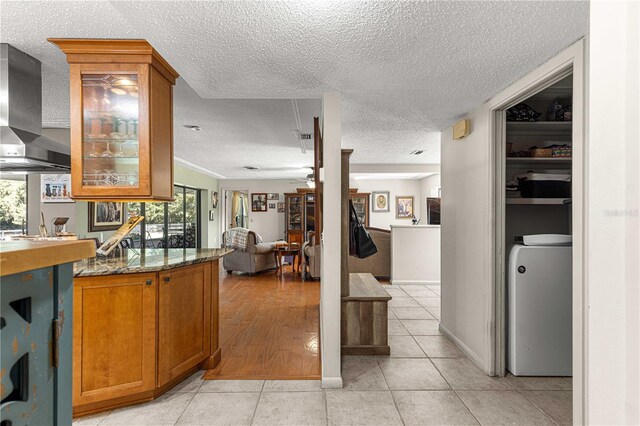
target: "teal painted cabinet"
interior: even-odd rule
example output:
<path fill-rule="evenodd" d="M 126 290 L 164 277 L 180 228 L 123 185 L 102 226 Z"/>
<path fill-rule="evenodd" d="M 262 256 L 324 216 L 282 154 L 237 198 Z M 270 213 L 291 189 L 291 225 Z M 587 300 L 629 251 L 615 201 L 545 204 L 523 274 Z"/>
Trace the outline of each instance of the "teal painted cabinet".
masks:
<path fill-rule="evenodd" d="M 2 426 L 45 425 L 72 425 L 71 385 L 72 371 L 72 303 L 73 263 L 68 263 L 0 277 L 0 313 L 1 361 L 0 370 L 1 382 L 0 421 Z"/>

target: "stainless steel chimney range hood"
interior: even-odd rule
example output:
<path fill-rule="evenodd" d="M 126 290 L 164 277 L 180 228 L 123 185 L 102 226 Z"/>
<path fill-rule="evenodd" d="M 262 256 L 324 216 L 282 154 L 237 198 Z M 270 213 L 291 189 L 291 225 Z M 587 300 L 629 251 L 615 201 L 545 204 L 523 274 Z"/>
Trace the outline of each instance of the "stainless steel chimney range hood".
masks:
<path fill-rule="evenodd" d="M 45 172 L 62 173 L 70 171 L 70 147 L 41 135 L 42 127 L 42 82 L 40 61 L 6 43 L 0 43 L 0 173 L 23 172 L 41 173 Z"/>

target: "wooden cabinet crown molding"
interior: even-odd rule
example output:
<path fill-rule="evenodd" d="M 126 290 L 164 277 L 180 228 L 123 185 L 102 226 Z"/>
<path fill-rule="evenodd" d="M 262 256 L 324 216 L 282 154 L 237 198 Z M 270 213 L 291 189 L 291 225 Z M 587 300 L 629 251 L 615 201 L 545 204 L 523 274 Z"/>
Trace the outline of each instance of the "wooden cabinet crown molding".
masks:
<path fill-rule="evenodd" d="M 150 64 L 173 84 L 179 76 L 178 72 L 158 53 L 148 41 L 141 39 L 79 39 L 57 38 L 48 38 L 48 41 L 57 46 L 66 55 L 68 64 L 77 63 L 143 63 Z"/>

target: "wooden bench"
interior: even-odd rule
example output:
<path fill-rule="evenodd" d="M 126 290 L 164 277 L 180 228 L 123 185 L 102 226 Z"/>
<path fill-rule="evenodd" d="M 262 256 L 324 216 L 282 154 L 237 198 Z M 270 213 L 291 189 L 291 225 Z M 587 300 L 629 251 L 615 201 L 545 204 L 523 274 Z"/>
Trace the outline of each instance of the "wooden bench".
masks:
<path fill-rule="evenodd" d="M 388 301 L 392 298 L 371 273 L 349 273 L 349 295 L 342 297 L 341 306 L 342 329 L 341 336 L 341 355 L 390 355 L 390 349 L 388 342 Z"/>

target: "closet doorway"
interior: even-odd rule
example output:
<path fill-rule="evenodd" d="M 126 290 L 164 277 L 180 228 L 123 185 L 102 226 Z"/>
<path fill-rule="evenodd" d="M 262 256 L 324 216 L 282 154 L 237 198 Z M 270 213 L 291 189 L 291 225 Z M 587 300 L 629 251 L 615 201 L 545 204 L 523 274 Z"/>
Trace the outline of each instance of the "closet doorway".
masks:
<path fill-rule="evenodd" d="M 578 42 L 528 76 L 514 84 L 509 91 L 496 100 L 491 109 L 490 129 L 494 142 L 491 160 L 494 186 L 492 197 L 494 204 L 493 226 L 495 238 L 492 251 L 494 259 L 492 271 L 494 284 L 489 316 L 494 324 L 490 329 L 492 372 L 501 377 L 513 369 L 518 375 L 539 376 L 566 376 L 568 370 L 573 377 L 572 381 L 565 379 L 572 389 L 573 422 L 582 423 L 585 392 L 584 374 L 585 317 L 583 267 L 586 250 L 583 232 L 585 169 L 585 114 L 584 43 Z M 549 371 L 535 363 L 540 357 L 530 357 L 520 366 L 513 366 L 514 353 L 511 345 L 515 342 L 522 343 L 523 338 L 535 337 L 528 348 L 547 347 L 546 355 L 553 354 L 544 365 L 555 367 L 561 364 L 553 355 L 570 353 L 569 364 L 558 371 Z M 531 255 L 531 246 L 542 246 L 543 251 L 559 249 L 565 262 L 558 262 L 558 257 L 545 255 L 540 268 L 540 256 L 536 255 L 535 269 L 525 265 L 531 258 L 523 259 L 521 249 Z M 538 234 L 564 234 L 572 239 L 571 244 L 553 236 L 516 241 L 514 237 Z M 563 343 L 561 350 L 549 342 L 548 335 Z M 559 338 L 553 322 L 569 332 Z M 523 329 L 518 328 L 523 318 L 532 318 Z M 515 178 L 518 194 L 510 194 Z M 523 366 L 533 365 L 533 372 L 519 369 Z M 558 294 L 557 282 L 562 281 L 562 294 Z M 514 308 L 520 311 L 516 319 L 512 316 Z M 567 262 L 569 279 L 556 279 L 567 274 Z M 525 347 L 521 354 L 532 355 Z M 528 181 L 526 185 L 520 185 L 522 178 Z M 515 323 L 515 333 L 508 333 Z M 525 119 L 527 114 L 531 115 L 531 121 Z M 529 286 L 522 292 L 523 283 Z"/>

